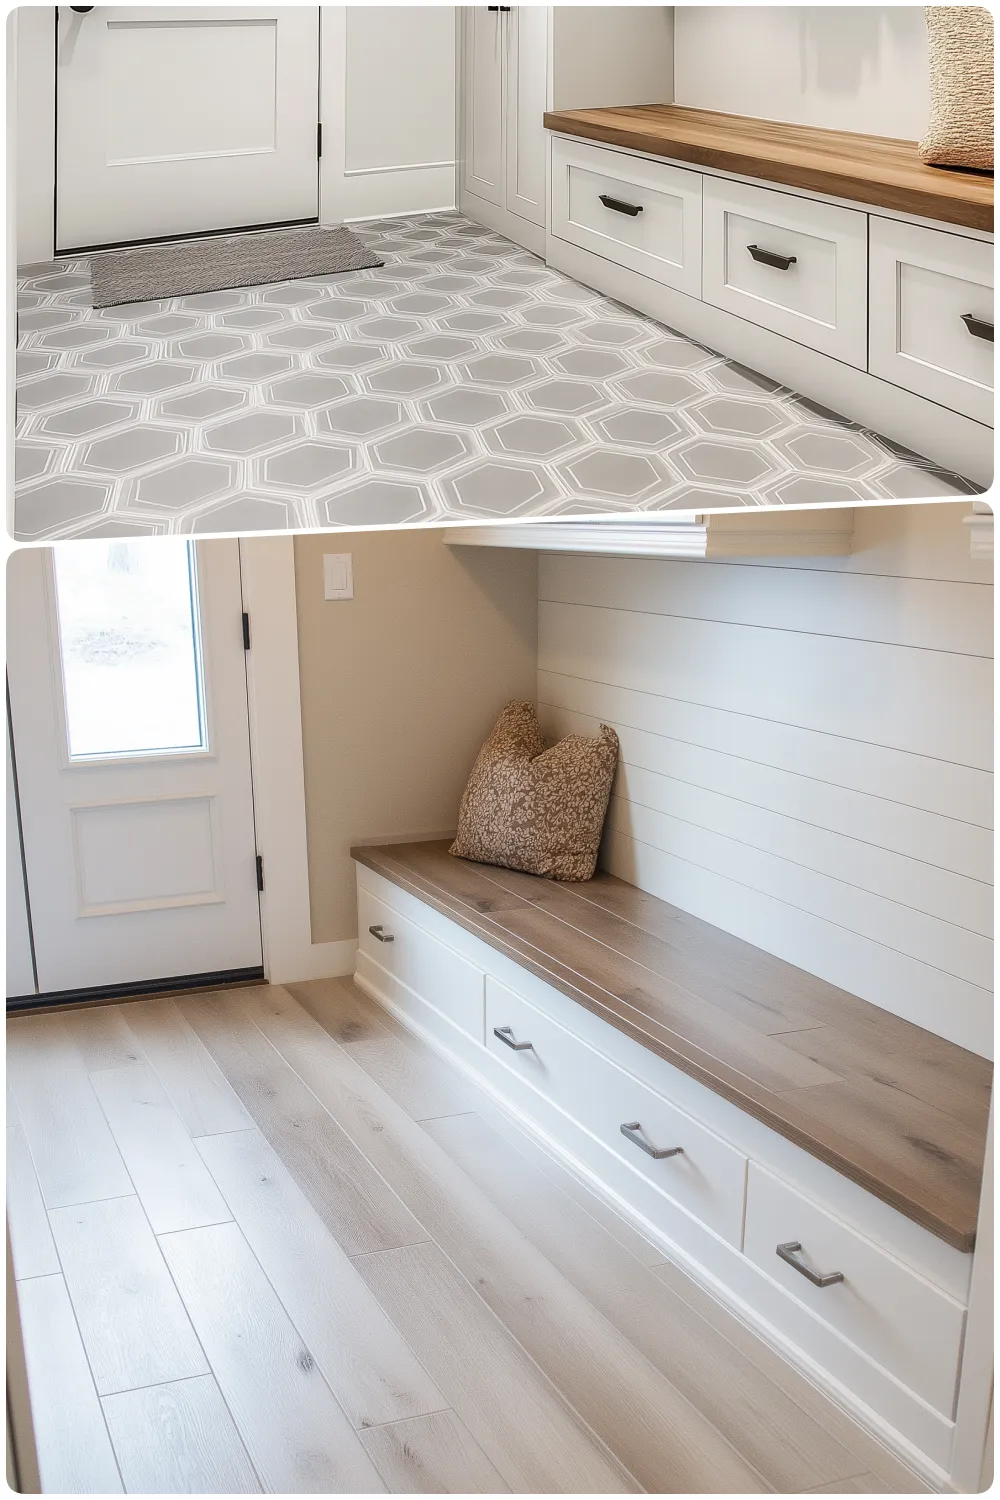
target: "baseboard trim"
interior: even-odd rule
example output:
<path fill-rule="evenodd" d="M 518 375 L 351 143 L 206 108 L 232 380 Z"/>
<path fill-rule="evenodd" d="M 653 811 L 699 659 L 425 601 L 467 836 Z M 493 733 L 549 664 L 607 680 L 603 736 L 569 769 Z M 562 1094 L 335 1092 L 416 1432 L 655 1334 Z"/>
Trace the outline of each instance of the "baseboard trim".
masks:
<path fill-rule="evenodd" d="M 69 989 L 7 998 L 7 1014 L 13 1014 L 42 1009 L 54 1009 L 100 1003 L 110 1003 L 133 998 L 186 992 L 192 990 L 208 990 L 266 983 L 264 967 L 259 965 L 127 983 Z"/>
<path fill-rule="evenodd" d="M 544 253 L 548 265 L 722 354 L 790 387 L 804 396 L 900 444 L 985 489 L 993 483 L 994 429 L 721 309 L 663 285 L 549 233 Z"/>

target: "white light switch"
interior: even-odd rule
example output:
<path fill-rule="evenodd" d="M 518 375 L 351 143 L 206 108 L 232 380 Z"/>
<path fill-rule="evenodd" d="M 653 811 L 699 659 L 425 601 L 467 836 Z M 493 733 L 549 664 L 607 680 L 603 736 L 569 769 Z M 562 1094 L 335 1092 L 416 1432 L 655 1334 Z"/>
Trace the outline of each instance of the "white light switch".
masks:
<path fill-rule="evenodd" d="M 329 600 L 353 599 L 353 571 L 351 554 L 323 554 L 324 576 L 324 599 Z"/>

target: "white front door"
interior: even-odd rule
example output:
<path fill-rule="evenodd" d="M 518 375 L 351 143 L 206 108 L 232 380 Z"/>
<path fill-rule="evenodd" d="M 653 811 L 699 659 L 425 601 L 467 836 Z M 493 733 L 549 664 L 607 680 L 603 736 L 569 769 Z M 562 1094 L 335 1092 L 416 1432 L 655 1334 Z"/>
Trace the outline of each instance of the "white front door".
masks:
<path fill-rule="evenodd" d="M 56 252 L 250 226 L 318 218 L 318 163 L 319 7 L 92 7 L 87 14 L 69 7 L 58 7 L 57 55 Z"/>
<path fill-rule="evenodd" d="M 250 758 L 249 721 L 238 542 L 158 538 L 148 542 L 93 540 L 13 553 L 8 564 L 8 682 L 28 900 L 40 993 L 147 984 L 165 979 L 261 970 L 262 952 Z"/>

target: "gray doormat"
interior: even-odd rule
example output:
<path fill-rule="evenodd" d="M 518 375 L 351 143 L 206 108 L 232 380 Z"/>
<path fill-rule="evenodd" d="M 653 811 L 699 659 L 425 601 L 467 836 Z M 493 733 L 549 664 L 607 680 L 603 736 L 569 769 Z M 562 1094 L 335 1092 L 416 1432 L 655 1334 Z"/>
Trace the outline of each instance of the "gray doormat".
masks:
<path fill-rule="evenodd" d="M 380 267 L 384 263 L 351 231 L 342 227 L 314 227 L 272 230 L 167 243 L 95 254 L 89 259 L 94 308 L 181 296 Z"/>

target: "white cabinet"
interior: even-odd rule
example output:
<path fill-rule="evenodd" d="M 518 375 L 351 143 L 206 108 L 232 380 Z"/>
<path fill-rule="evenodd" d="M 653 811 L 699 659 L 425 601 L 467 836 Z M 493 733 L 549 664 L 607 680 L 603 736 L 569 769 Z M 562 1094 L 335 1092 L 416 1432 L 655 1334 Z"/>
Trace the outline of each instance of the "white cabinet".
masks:
<path fill-rule="evenodd" d="M 544 229 L 546 220 L 546 137 L 540 118 L 547 100 L 548 34 L 548 11 L 545 6 L 515 6 L 508 12 L 500 12 L 501 25 L 505 27 L 506 59 L 503 106 L 505 158 L 504 177 L 506 210 Z"/>
<path fill-rule="evenodd" d="M 703 295 L 707 302 L 862 369 L 866 363 L 867 217 L 863 212 L 742 183 L 708 177 L 704 186 L 704 250 Z"/>
<path fill-rule="evenodd" d="M 869 367 L 872 373 L 952 409 L 993 425 L 993 245 L 987 242 L 872 215 L 870 221 L 870 284 Z"/>
<path fill-rule="evenodd" d="M 463 8 L 462 23 L 460 208 L 476 220 L 497 229 L 542 254 L 544 249 L 547 141 L 542 119 L 547 104 L 549 10 L 541 6 L 512 7 L 483 5 Z"/>
<path fill-rule="evenodd" d="M 461 183 L 463 190 L 491 204 L 502 206 L 504 195 L 503 59 L 505 26 L 497 6 L 467 8 L 463 17 L 463 102 Z"/>
<path fill-rule="evenodd" d="M 702 174 L 562 137 L 555 137 L 552 146 L 552 234 L 697 298 L 701 294 L 701 258 Z"/>

